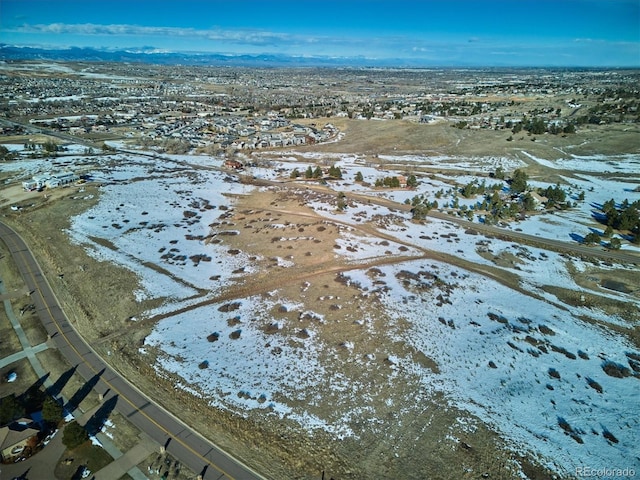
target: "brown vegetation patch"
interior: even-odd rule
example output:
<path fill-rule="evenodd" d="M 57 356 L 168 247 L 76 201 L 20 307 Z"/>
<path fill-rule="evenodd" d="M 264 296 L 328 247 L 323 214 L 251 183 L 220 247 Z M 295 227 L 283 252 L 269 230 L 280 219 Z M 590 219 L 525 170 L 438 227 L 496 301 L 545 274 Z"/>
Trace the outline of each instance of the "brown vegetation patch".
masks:
<path fill-rule="evenodd" d="M 623 365 L 613 361 L 607 360 L 602 363 L 602 368 L 605 373 L 610 376 L 616 378 L 623 378 L 631 376 L 632 374 L 631 370 Z"/>

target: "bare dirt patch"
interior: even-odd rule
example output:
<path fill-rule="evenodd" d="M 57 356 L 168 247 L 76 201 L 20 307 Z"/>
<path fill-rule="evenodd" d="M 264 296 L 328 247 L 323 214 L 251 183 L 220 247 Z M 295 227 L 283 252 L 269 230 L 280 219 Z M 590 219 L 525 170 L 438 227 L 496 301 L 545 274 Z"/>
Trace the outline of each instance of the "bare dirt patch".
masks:
<path fill-rule="evenodd" d="M 624 269 L 604 269 L 593 267 L 579 273 L 573 269 L 572 274 L 573 279 L 581 286 L 593 290 L 600 290 L 604 293 L 621 294 L 621 300 L 625 295 L 629 295 L 635 298 L 640 298 L 640 283 L 637 272 Z M 631 316 L 635 312 L 629 312 Z"/>
<path fill-rule="evenodd" d="M 55 275 L 50 279 L 72 322 L 89 340 L 101 340 L 94 347 L 128 378 L 135 378 L 138 386 L 189 424 L 196 425 L 218 443 L 271 478 L 312 478 L 324 471 L 337 478 L 367 478 L 376 475 L 386 478 L 461 478 L 469 471 L 487 473 L 493 478 L 512 478 L 512 456 L 501 448 L 499 438 L 480 423 L 470 430 L 456 419 L 469 417 L 452 407 L 443 412 L 440 398 L 431 398 L 421 392 L 419 379 L 410 377 L 400 388 L 388 378 L 398 366 L 393 359 L 400 356 L 411 358 L 426 371 L 438 373 L 438 364 L 420 352 L 408 350 L 405 343 L 396 339 L 408 328 L 402 321 L 388 319 L 375 296 L 343 281 L 351 268 L 367 268 L 367 264 L 351 264 L 332 249 L 340 233 L 341 226 L 316 215 L 304 205 L 304 198 L 266 190 L 241 199 L 212 228 L 212 232 L 235 231 L 239 233 L 215 236 L 226 248 L 247 254 L 260 267 L 255 274 L 243 276 L 242 285 L 229 288 L 227 304 L 249 295 L 277 290 L 279 295 L 307 306 L 314 313 L 307 316 L 297 310 L 279 309 L 274 314 L 277 325 L 268 348 L 276 349 L 279 342 L 299 342 L 301 348 L 317 334 L 327 346 L 320 361 L 335 368 L 336 374 L 343 369 L 347 378 L 362 378 L 361 395 L 374 395 L 375 417 L 390 419 L 373 430 L 363 414 L 348 413 L 359 405 L 334 388 L 334 376 L 323 379 L 321 392 L 308 391 L 304 404 L 317 404 L 318 397 L 326 400 L 315 408 L 329 419 L 345 411 L 352 417 L 348 426 L 362 435 L 339 442 L 321 430 L 309 432 L 293 421 L 253 412 L 243 416 L 214 408 L 175 385 L 183 379 L 155 370 L 153 352 L 143 360 L 137 350 L 153 325 L 126 321 L 159 302 L 138 304 L 132 294 L 138 285 L 134 274 L 111 264 L 90 259 L 80 246 L 70 245 L 64 235 L 69 216 L 79 212 L 89 204 L 63 199 L 22 215 L 19 228 L 36 251 L 46 271 Z M 388 257 L 371 260 L 370 266 L 403 259 Z M 65 387 L 73 393 L 77 383 L 74 375 Z M 378 287 L 383 292 L 385 279 L 378 278 Z M 264 323 L 263 329 L 273 328 L 272 323 Z"/>
<path fill-rule="evenodd" d="M 584 306 L 590 308 L 594 308 L 608 313 L 628 322 L 627 326 L 612 322 L 603 322 L 584 315 L 581 317 L 584 321 L 598 325 L 606 329 L 614 331 L 625 336 L 640 350 L 640 327 L 638 324 L 638 312 L 631 309 L 626 302 L 586 292 L 582 292 L 553 286 L 544 286 L 543 289 L 557 297 L 561 301 L 566 304 L 574 306 Z"/>

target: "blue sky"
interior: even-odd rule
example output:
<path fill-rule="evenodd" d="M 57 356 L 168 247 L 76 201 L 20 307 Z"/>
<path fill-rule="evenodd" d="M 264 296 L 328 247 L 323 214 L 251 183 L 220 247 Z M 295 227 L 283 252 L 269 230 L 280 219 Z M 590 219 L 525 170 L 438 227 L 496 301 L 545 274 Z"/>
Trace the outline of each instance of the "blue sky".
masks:
<path fill-rule="evenodd" d="M 278 54 L 385 59 L 404 59 L 429 65 L 598 66 L 623 66 L 640 67 L 640 0 L 313 0 L 175 0 L 0 0 L 0 42 L 9 44 L 60 47 L 138 48 L 153 47 L 162 50 L 224 53 L 229 54 Z"/>

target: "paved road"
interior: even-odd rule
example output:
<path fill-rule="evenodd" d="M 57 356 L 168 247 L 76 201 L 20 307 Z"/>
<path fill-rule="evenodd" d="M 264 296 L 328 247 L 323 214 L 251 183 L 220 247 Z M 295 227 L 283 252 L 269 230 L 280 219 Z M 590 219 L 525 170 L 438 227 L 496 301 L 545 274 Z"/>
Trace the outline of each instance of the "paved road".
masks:
<path fill-rule="evenodd" d="M 260 479 L 264 478 L 228 454 L 224 452 L 148 398 L 108 366 L 96 352 L 92 350 L 68 321 L 40 268 L 27 246 L 17 233 L 4 224 L 0 222 L 0 237 L 6 244 L 24 280 L 42 323 L 60 351 L 72 365 L 77 365 L 77 372 L 90 383 L 95 383 L 94 390 L 103 395 L 105 402 L 117 396 L 115 408 L 138 428 L 145 432 L 160 445 L 166 446 L 166 451 L 192 470 L 201 474 L 205 480 Z"/>

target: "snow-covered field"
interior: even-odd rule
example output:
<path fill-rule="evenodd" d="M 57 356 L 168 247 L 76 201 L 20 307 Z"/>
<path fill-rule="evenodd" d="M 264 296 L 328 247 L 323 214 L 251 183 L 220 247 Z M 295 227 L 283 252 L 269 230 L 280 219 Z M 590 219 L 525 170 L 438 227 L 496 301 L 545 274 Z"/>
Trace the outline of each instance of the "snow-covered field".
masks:
<path fill-rule="evenodd" d="M 567 155 L 563 152 L 567 158 L 551 161 L 536 157 L 524 151 L 520 152 L 531 160 L 548 168 L 574 171 L 579 172 L 624 173 L 638 174 L 640 170 L 640 157 L 635 154 L 630 154 L 611 156 L 598 155 L 588 156 Z"/>
<path fill-rule="evenodd" d="M 109 183 L 103 187 L 100 203 L 73 219 L 69 232 L 73 241 L 85 245 L 89 253 L 97 259 L 113 261 L 135 271 L 141 280 L 141 287 L 136 296 L 141 300 L 147 298 L 166 298 L 174 300 L 183 300 L 196 294 L 198 288 L 216 293 L 226 284 L 212 279 L 212 268 L 224 279 L 232 279 L 234 270 L 248 263 L 242 255 L 229 258 L 221 246 L 205 242 L 210 233 L 210 226 L 231 203 L 227 195 L 244 195 L 252 189 L 235 182 L 225 173 L 208 170 L 200 171 L 175 164 L 137 157 L 135 162 L 124 156 L 119 159 L 121 166 L 91 173 L 93 177 Z M 160 264 L 167 274 L 158 275 L 144 264 Z M 114 247 L 95 242 L 95 238 L 108 240 Z"/>
<path fill-rule="evenodd" d="M 454 224 L 437 219 L 420 226 L 385 207 L 357 203 L 339 214 L 328 202 L 318 199 L 307 204 L 322 216 L 355 226 L 369 222 L 408 246 L 401 255 L 412 256 L 431 250 L 453 255 L 481 266 L 494 265 L 482 252 L 508 253 L 519 259 L 518 268 L 504 268 L 521 278 L 521 287 L 539 297 L 528 296 L 488 278 L 438 261 L 418 259 L 378 267 L 376 273 L 355 263 L 385 256 L 388 248 L 354 230 L 343 229 L 335 253 L 355 265 L 344 277 L 367 298 L 375 298 L 383 307 L 383 316 L 394 336 L 384 339 L 367 312 L 344 320 L 361 327 L 362 335 L 344 340 L 339 360 L 356 363 L 361 372 L 379 372 L 382 360 L 371 345 L 387 341 L 409 346 L 405 353 L 388 356 L 386 373 L 391 387 L 417 377 L 421 390 L 442 393 L 451 403 L 492 425 L 518 452 L 531 452 L 556 471 L 571 475 L 579 465 L 597 468 L 640 467 L 640 402 L 640 379 L 630 368 L 640 364 L 640 353 L 623 335 L 597 324 L 627 326 L 626 321 L 593 308 L 567 306 L 541 288 L 548 285 L 586 292 L 570 276 L 564 255 L 470 234 Z M 361 378 L 348 378 L 337 371 L 323 334 L 325 318 L 297 298 L 287 297 L 276 284 L 269 294 L 236 299 L 237 305 L 215 303 L 163 318 L 146 339 L 140 353 L 158 352 L 156 367 L 161 376 L 170 371 L 181 379 L 179 386 L 217 407 L 241 413 L 256 409 L 295 421 L 306 428 L 327 430 L 338 438 L 355 437 L 387 421 Z M 216 237 L 216 225 L 232 228 L 225 213 L 234 207 L 234 196 L 250 194 L 255 188 L 237 183 L 232 174 L 205 168 L 222 162 L 210 157 L 175 156 L 169 161 L 133 155 L 114 155 L 94 168 L 91 175 L 104 183 L 99 203 L 72 219 L 68 235 L 97 259 L 115 262 L 137 273 L 140 281 L 137 299 L 164 298 L 164 305 L 146 315 L 172 312 L 197 298 L 211 298 L 254 270 L 255 258 L 227 255 L 223 237 Z M 593 206 L 611 198 L 637 200 L 640 194 L 629 190 L 629 184 L 584 173 L 569 180 L 573 192 L 585 191 L 586 200 L 577 210 L 535 217 L 510 226 L 526 232 L 571 241 L 570 233 L 588 233 Z M 357 171 L 370 178 L 393 174 L 393 170 L 381 172 L 352 155 L 334 155 L 335 163 L 345 170 L 341 190 L 366 193 L 366 188 L 352 181 Z M 265 179 L 285 178 L 294 167 L 302 172 L 317 158 L 308 153 L 309 163 L 292 158 L 273 158 L 273 167 L 252 167 L 249 174 Z M 487 163 L 472 159 L 447 159 L 446 168 L 461 171 L 521 167 L 519 160 L 499 159 Z M 386 196 L 400 202 L 417 194 L 432 196 L 452 185 L 440 178 L 423 179 L 417 191 L 390 191 Z M 285 335 L 302 325 L 273 312 L 292 312 L 307 321 L 304 336 Z M 637 297 L 605 290 L 597 293 L 626 302 L 632 310 L 640 307 Z M 386 166 L 426 161 L 423 157 L 388 157 Z M 635 158 L 616 159 L 631 176 L 638 172 Z M 417 350 L 438 365 L 438 373 L 425 367 L 414 357 Z M 322 408 L 323 393 L 340 397 L 331 413 Z M 40 171 L 42 162 L 21 159 L 23 171 Z M 357 416 L 367 416 L 364 426 L 354 427 Z M 575 259 L 574 268 L 588 267 Z M 339 308 L 347 298 L 334 300 Z"/>

